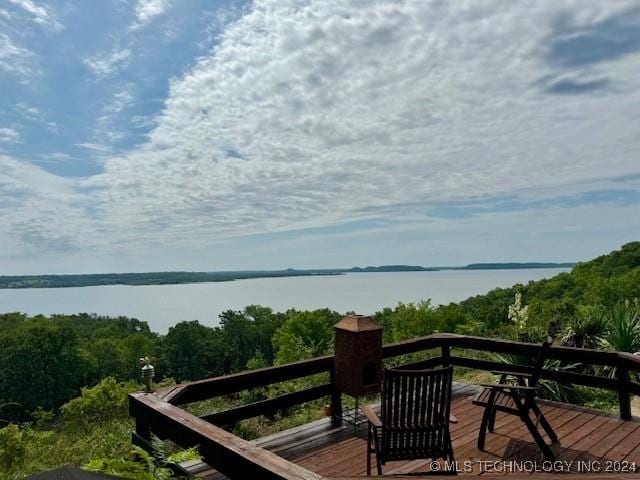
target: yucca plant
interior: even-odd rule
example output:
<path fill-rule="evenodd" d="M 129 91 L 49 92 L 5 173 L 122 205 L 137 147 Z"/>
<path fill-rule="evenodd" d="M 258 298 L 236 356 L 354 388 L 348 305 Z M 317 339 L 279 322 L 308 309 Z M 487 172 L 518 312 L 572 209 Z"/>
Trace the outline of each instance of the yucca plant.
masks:
<path fill-rule="evenodd" d="M 640 351 L 640 306 L 637 301 L 631 302 L 627 301 L 616 304 L 610 311 L 607 316 L 608 320 L 608 327 L 605 335 L 601 343 L 605 349 L 623 352 L 635 353 Z"/>
<path fill-rule="evenodd" d="M 571 318 L 563 330 L 560 336 L 560 343 L 565 346 L 580 348 L 596 349 L 602 342 L 607 332 L 609 322 L 605 311 L 602 307 L 588 306 L 586 307 L 580 307 L 577 314 Z"/>
<path fill-rule="evenodd" d="M 640 350 L 640 306 L 637 300 L 632 302 L 628 301 L 617 303 L 608 313 L 608 327 L 605 335 L 601 342 L 602 348 L 615 351 L 633 353 L 638 353 Z M 611 377 L 615 376 L 616 370 L 614 367 L 603 367 L 603 373 Z"/>

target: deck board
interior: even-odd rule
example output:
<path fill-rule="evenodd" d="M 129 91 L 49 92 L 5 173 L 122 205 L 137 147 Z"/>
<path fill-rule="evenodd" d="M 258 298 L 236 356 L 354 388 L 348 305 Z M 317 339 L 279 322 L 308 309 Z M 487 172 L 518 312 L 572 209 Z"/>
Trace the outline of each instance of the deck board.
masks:
<path fill-rule="evenodd" d="M 570 462 L 575 473 L 579 461 L 585 462 L 624 461 L 640 463 L 640 421 L 636 418 L 630 421 L 622 421 L 613 415 L 598 411 L 556 402 L 540 402 L 540 406 L 560 439 L 560 444 L 553 447 L 558 461 Z M 366 433 L 363 427 L 356 434 L 350 426 L 339 428 L 331 427 L 328 418 L 259 439 L 254 442 L 303 467 L 326 477 L 355 477 L 364 476 L 366 472 Z M 458 418 L 458 423 L 452 425 L 451 430 L 454 453 L 459 465 L 468 460 L 474 468 L 471 472 L 459 472 L 463 475 L 479 475 L 483 478 L 501 476 L 506 472 L 482 471 L 480 461 L 520 461 L 533 460 L 541 463 L 543 459 L 519 418 L 498 412 L 495 424 L 495 432 L 487 434 L 485 451 L 478 451 L 476 442 L 483 409 L 471 403 L 472 388 L 457 383 L 452 403 L 452 413 Z M 429 460 L 414 460 L 401 462 L 389 462 L 382 468 L 385 475 L 421 472 L 428 470 Z M 185 468 L 194 475 L 207 480 L 224 480 L 224 476 L 202 463 L 190 462 Z"/>

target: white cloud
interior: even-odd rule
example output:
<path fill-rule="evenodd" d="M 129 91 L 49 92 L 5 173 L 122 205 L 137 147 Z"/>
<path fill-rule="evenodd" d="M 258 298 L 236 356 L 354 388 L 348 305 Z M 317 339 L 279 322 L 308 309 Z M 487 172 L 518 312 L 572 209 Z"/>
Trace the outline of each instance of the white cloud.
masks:
<path fill-rule="evenodd" d="M 81 247 L 83 242 L 90 241 L 87 237 L 81 238 L 76 234 L 91 225 L 98 230 L 97 222 L 88 220 L 83 209 L 81 196 L 76 191 L 73 181 L 61 178 L 46 172 L 39 167 L 0 155 L 0 215 L 6 228 L 0 229 L 0 243 L 3 247 L 0 255 L 4 259 L 14 259 L 18 257 L 47 254 L 69 252 Z"/>
<path fill-rule="evenodd" d="M 25 11 L 32 16 L 33 20 L 37 23 L 54 29 L 58 31 L 63 30 L 64 26 L 58 21 L 48 7 L 41 3 L 37 3 L 32 0 L 8 0 L 12 3 L 20 7 Z"/>
<path fill-rule="evenodd" d="M 2 127 L 0 130 L 0 142 L 5 143 L 16 143 L 20 141 L 20 133 L 13 128 L 6 127 Z"/>
<path fill-rule="evenodd" d="M 132 86 L 130 85 L 118 91 L 113 95 L 112 99 L 103 109 L 103 113 L 108 114 L 116 114 L 121 112 L 132 105 L 134 99 L 133 95 L 131 91 Z"/>
<path fill-rule="evenodd" d="M 27 79 L 37 72 L 37 68 L 35 60 L 35 55 L 28 49 L 18 45 L 6 34 L 0 32 L 0 71 L 4 71 L 9 73 L 18 75 L 24 79 Z"/>
<path fill-rule="evenodd" d="M 42 115 L 39 109 L 23 102 L 18 102 L 13 109 L 24 118 L 30 120 L 38 120 L 42 119 Z"/>
<path fill-rule="evenodd" d="M 57 162 L 59 162 L 66 161 L 71 159 L 70 155 L 67 154 L 62 152 L 56 152 L 48 154 L 47 154 L 42 157 L 46 160 Z"/>
<path fill-rule="evenodd" d="M 84 60 L 84 64 L 91 70 L 94 75 L 100 79 L 110 76 L 116 72 L 126 67 L 131 60 L 131 51 L 127 48 L 120 49 L 115 47 L 111 52 L 95 56 Z"/>
<path fill-rule="evenodd" d="M 164 13 L 170 7 L 171 1 L 169 0 L 138 0 L 135 9 L 136 20 L 131 28 L 134 29 L 142 28 Z"/>
<path fill-rule="evenodd" d="M 256 0 L 246 14 L 228 24 L 216 47 L 181 78 L 173 79 L 163 110 L 154 119 L 148 142 L 129 152 L 108 158 L 102 174 L 83 180 L 74 187 L 93 190 L 85 200 L 100 213 L 101 236 L 108 231 L 109 253 L 161 251 L 169 244 L 175 249 L 196 249 L 233 236 L 327 226 L 356 220 L 383 219 L 442 233 L 468 221 L 440 220 L 416 213 L 442 203 L 502 196 L 554 198 L 571 191 L 575 195 L 598 188 L 615 188 L 614 178 L 640 174 L 640 135 L 636 111 L 640 100 L 640 56 L 638 51 L 597 58 L 608 50 L 565 48 L 570 38 L 598 38 L 599 24 L 609 29 L 632 3 L 572 1 L 529 3 L 495 1 L 466 3 L 408 0 L 403 2 Z M 87 64 L 101 78 L 129 61 L 131 53 L 120 49 Z M 561 232 L 565 215 L 540 216 L 535 228 L 548 219 L 548 231 Z M 517 220 L 508 215 L 488 227 L 477 224 L 467 232 L 508 225 Z M 108 156 L 110 148 L 95 142 L 77 145 Z M 129 100 L 123 96 L 105 108 L 122 112 Z M 91 228 L 84 229 L 88 244 L 99 244 Z M 626 216 L 631 228 L 640 229 L 639 221 Z M 571 62 L 566 52 L 584 56 Z"/>
<path fill-rule="evenodd" d="M 89 142 L 84 142 L 86 143 L 77 143 L 73 145 L 80 148 L 82 148 L 93 151 L 99 153 L 111 153 L 111 150 L 112 151 L 110 147 L 102 144 L 93 143 Z"/>
<path fill-rule="evenodd" d="M 453 4 L 418 1 L 358 4 L 337 1 L 314 4 L 295 2 L 258 1 L 247 15 L 229 26 L 212 56 L 202 59 L 183 79 L 175 81 L 150 143 L 127 156 L 107 162 L 105 173 L 92 181 L 112 191 L 120 199 L 111 212 L 114 218 L 134 219 L 142 235 L 154 235 L 154 225 L 162 225 L 166 236 L 196 231 L 207 237 L 323 225 L 376 215 L 376 210 L 408 203 L 421 204 L 488 195 L 508 195 L 534 188 L 556 189 L 597 178 L 638 173 L 637 155 L 640 151 L 634 101 L 640 97 L 637 89 L 577 97 L 559 97 L 541 92 L 534 82 L 554 69 L 541 58 L 553 28 L 554 19 L 573 4 L 545 4 L 532 8 L 514 3 L 507 6 L 489 2 L 464 9 Z M 607 74 L 613 67 L 620 86 L 636 85 L 640 62 L 637 56 L 603 67 L 596 65 L 591 69 Z M 586 17 L 600 15 L 607 6 L 581 3 Z M 228 154 L 230 150 L 239 153 L 243 160 Z"/>

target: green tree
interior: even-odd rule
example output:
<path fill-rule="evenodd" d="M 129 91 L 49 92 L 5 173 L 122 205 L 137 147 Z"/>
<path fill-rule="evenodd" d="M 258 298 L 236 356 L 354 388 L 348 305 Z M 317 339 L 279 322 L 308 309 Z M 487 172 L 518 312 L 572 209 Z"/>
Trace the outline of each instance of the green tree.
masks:
<path fill-rule="evenodd" d="M 219 329 L 215 329 L 202 325 L 197 321 L 183 321 L 170 328 L 162 343 L 162 365 L 165 370 L 166 375 L 172 377 L 178 381 L 192 380 L 221 375 L 227 371 L 227 346 Z"/>
<path fill-rule="evenodd" d="M 280 365 L 298 360 L 322 355 L 327 353 L 332 349 L 334 333 L 333 326 L 341 319 L 341 315 L 328 309 L 303 312 L 292 311 L 288 312 L 288 317 L 280 329 L 278 329 L 273 338 L 273 345 L 275 352 L 275 362 Z"/>
<path fill-rule="evenodd" d="M 86 376 L 87 364 L 83 360 L 75 333 L 67 328 L 62 328 L 42 320 L 29 322 L 14 330 L 0 334 L 0 389 L 5 401 L 18 402 L 24 416 L 38 407 L 49 410 L 57 407 L 77 394 Z"/>

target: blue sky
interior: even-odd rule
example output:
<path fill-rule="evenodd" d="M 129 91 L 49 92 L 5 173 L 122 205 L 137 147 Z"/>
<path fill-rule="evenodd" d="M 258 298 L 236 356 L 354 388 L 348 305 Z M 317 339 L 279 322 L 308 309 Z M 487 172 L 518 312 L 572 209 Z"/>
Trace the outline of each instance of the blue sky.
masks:
<path fill-rule="evenodd" d="M 253 2 L 176 0 L 108 0 L 90 3 L 77 0 L 1 0 L 0 13 L 0 274 L 26 273 L 320 267 L 399 263 L 449 265 L 483 261 L 550 261 L 585 260 L 640 237 L 640 4 L 631 1 L 477 2 L 423 0 L 349 1 L 257 0 Z"/>

